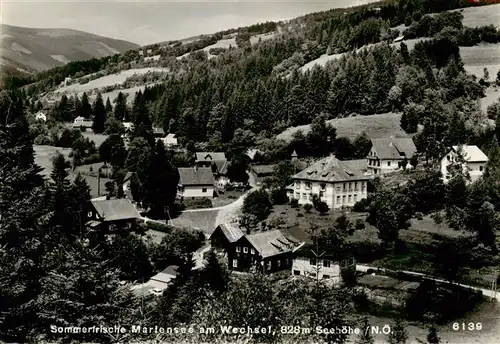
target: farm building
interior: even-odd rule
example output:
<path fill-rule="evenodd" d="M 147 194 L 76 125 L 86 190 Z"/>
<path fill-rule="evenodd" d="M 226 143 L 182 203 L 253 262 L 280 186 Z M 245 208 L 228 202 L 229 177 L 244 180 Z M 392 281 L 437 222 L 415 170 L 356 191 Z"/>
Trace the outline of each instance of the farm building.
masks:
<path fill-rule="evenodd" d="M 441 160 L 440 164 L 442 177 L 444 182 L 448 182 L 451 177 L 449 167 L 455 164 L 462 164 L 463 170 L 469 174 L 471 183 L 477 180 L 483 175 L 489 158 L 475 145 L 464 145 L 462 146 L 453 146 Z"/>
<path fill-rule="evenodd" d="M 107 200 L 91 200 L 91 208 L 88 213 L 87 223 L 87 227 L 96 230 L 114 231 L 122 229 L 129 230 L 134 230 L 137 224 L 137 219 L 141 218 L 141 216 L 129 199 L 111 199 Z"/>
<path fill-rule="evenodd" d="M 214 194 L 214 176 L 210 167 L 200 167 L 196 166 L 191 168 L 178 168 L 179 176 L 177 195 L 181 200 L 185 198 L 190 198 L 207 197 L 212 198 Z"/>
<path fill-rule="evenodd" d="M 406 159 L 407 163 L 417 151 L 417 150 L 412 138 L 392 138 L 383 138 L 371 139 L 372 146 L 367 159 L 367 169 L 369 173 L 379 175 L 393 172 L 400 169 L 400 163 Z"/>

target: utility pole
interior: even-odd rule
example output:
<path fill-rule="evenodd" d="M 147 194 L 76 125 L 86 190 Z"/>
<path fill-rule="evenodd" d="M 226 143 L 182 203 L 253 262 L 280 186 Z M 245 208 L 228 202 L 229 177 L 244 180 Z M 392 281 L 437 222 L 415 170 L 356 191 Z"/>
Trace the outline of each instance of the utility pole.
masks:
<path fill-rule="evenodd" d="M 316 228 L 315 238 L 316 246 L 316 250 L 311 249 L 311 253 L 313 254 L 316 260 L 316 283 L 318 286 L 319 282 L 319 276 L 320 268 L 319 264 L 320 258 L 327 252 L 323 251 L 322 253 L 318 254 L 319 250 L 318 243 L 318 239 L 316 233 L 317 233 L 317 229 Z"/>

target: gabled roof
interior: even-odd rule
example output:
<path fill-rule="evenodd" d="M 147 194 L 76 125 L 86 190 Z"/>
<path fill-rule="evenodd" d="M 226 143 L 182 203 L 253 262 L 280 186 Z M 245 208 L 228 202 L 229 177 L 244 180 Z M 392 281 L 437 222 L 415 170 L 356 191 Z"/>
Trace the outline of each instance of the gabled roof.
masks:
<path fill-rule="evenodd" d="M 157 135 L 161 135 L 159 134 L 163 135 L 165 134 L 164 130 L 161 128 L 155 128 L 157 127 L 153 128 L 153 134 Z"/>
<path fill-rule="evenodd" d="M 226 159 L 225 161 L 216 161 L 214 162 L 217 168 L 218 174 L 222 174 L 223 175 L 227 174 L 229 165 L 229 163 Z"/>
<path fill-rule="evenodd" d="M 273 230 L 261 232 L 246 236 L 245 237 L 249 242 L 257 251 L 264 258 L 288 252 L 292 252 L 299 243 L 297 240 L 289 236 L 285 236 L 280 230 Z"/>
<path fill-rule="evenodd" d="M 370 178 L 369 176 L 365 176 L 362 171 L 351 168 L 332 155 L 318 161 L 309 167 L 301 171 L 293 176 L 292 179 L 296 179 L 325 182 L 335 182 L 353 180 L 366 180 Z"/>
<path fill-rule="evenodd" d="M 172 280 L 176 278 L 176 277 L 179 273 L 177 271 L 179 267 L 175 265 L 171 265 L 159 273 L 150 278 L 152 281 L 156 281 L 164 283 L 168 283 Z"/>
<path fill-rule="evenodd" d="M 298 157 L 298 155 L 295 150 L 294 150 L 291 155 L 291 157 Z"/>
<path fill-rule="evenodd" d="M 475 145 L 464 145 L 460 146 L 453 146 L 452 149 L 457 153 L 460 151 L 462 155 L 463 159 L 464 159 L 468 162 L 487 162 L 488 158 L 485 153 L 484 153 Z"/>
<path fill-rule="evenodd" d="M 240 238 L 244 236 L 244 234 L 240 228 L 234 224 L 230 223 L 224 223 L 222 224 L 221 224 L 215 229 L 214 233 L 219 229 L 221 230 L 224 235 L 228 240 L 231 243 L 233 243 L 240 239 Z"/>
<path fill-rule="evenodd" d="M 139 213 L 135 207 L 130 200 L 121 198 L 123 199 L 101 200 L 90 200 L 93 206 L 97 212 L 99 216 L 104 221 L 109 221 L 131 219 L 135 219 L 141 217 Z"/>
<path fill-rule="evenodd" d="M 248 149 L 246 153 L 247 156 L 252 160 L 254 160 L 257 153 L 261 154 L 262 152 L 258 149 Z"/>
<path fill-rule="evenodd" d="M 177 136 L 173 133 L 169 133 L 165 138 L 168 139 L 175 139 L 176 137 L 174 136 Z"/>
<path fill-rule="evenodd" d="M 417 150 L 412 138 L 377 138 L 375 139 L 371 139 L 372 147 L 376 154 L 379 159 L 401 159 L 405 157 L 409 159 L 415 154 Z"/>
<path fill-rule="evenodd" d="M 162 271 L 162 273 L 164 273 L 168 275 L 176 276 L 180 273 L 177 272 L 179 267 L 180 266 L 174 265 L 170 265 L 172 266 L 169 266 Z"/>
<path fill-rule="evenodd" d="M 251 167 L 254 172 L 259 175 L 260 174 L 272 174 L 274 171 L 275 165 L 256 165 Z"/>
<path fill-rule="evenodd" d="M 214 178 L 211 167 L 198 167 L 196 168 L 178 168 L 179 176 L 179 185 L 214 185 Z"/>
<path fill-rule="evenodd" d="M 224 152 L 196 152 L 196 161 L 199 162 L 219 161 L 225 161 L 227 160 Z"/>

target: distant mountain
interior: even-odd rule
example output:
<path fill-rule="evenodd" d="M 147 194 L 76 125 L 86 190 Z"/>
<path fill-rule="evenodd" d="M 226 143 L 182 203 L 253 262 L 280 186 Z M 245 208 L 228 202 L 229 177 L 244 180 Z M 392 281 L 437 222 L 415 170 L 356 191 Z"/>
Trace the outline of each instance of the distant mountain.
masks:
<path fill-rule="evenodd" d="M 139 45 L 131 42 L 100 36 L 85 32 L 68 29 L 49 29 L 29 28 L 6 25 L 1 25 L 1 35 L 0 62 L 4 72 L 11 72 L 18 71 L 24 73 L 32 73 L 42 71 L 65 64 L 72 61 L 103 57 L 139 48 Z"/>

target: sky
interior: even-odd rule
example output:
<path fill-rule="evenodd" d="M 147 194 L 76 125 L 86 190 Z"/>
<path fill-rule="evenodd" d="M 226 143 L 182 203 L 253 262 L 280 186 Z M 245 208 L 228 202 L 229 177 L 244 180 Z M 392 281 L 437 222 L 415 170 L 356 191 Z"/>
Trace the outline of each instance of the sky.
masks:
<path fill-rule="evenodd" d="M 319 1 L 267 0 L 242 1 L 232 0 L 204 0 L 194 1 L 178 0 L 134 1 L 112 0 L 89 0 L 85 1 L 65 0 L 29 0 L 0 0 L 1 4 L 0 12 L 2 23 L 11 25 L 35 28 L 66 28 L 79 30 L 113 38 L 122 39 L 142 45 L 185 38 L 201 34 L 208 34 L 231 28 L 250 25 L 261 22 L 285 20 L 309 13 L 328 9 L 355 6 L 370 2 L 370 0 L 327 0 Z"/>

